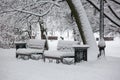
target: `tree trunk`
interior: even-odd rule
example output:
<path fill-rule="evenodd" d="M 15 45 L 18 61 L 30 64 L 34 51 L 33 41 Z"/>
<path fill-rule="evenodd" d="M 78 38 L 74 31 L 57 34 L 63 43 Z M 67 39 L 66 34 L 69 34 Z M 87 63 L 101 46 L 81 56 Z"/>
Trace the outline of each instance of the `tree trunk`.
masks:
<path fill-rule="evenodd" d="M 106 44 L 105 46 L 104 35 L 104 0 L 100 0 L 100 38 L 98 46 L 99 47 L 99 51 L 100 53 L 98 57 L 105 56 L 105 48 Z"/>
<path fill-rule="evenodd" d="M 29 29 L 30 29 L 29 34 L 30 39 L 32 39 L 32 26 L 30 24 Z"/>
<path fill-rule="evenodd" d="M 44 23 L 39 22 L 40 29 L 41 35 L 41 39 L 45 39 L 44 30 L 44 28 L 42 24 Z"/>
<path fill-rule="evenodd" d="M 100 39 L 103 38 L 104 38 L 104 0 L 100 0 Z"/>
<path fill-rule="evenodd" d="M 45 45 L 45 49 L 48 50 L 48 45 L 47 34 L 46 30 L 45 30 L 43 25 L 41 24 L 44 24 L 39 21 L 39 24 L 41 32 L 41 39 L 45 39 L 46 40 Z M 46 35 L 45 36 L 45 34 L 46 34 Z"/>
<path fill-rule="evenodd" d="M 78 27 L 80 33 L 83 43 L 84 44 L 88 44 L 89 45 L 88 54 L 88 60 L 96 60 L 97 58 L 97 56 L 99 52 L 98 47 L 95 40 L 92 30 L 92 29 L 89 22 L 85 11 L 82 5 L 81 0 L 66 0 L 71 10 L 76 21 L 76 23 Z"/>

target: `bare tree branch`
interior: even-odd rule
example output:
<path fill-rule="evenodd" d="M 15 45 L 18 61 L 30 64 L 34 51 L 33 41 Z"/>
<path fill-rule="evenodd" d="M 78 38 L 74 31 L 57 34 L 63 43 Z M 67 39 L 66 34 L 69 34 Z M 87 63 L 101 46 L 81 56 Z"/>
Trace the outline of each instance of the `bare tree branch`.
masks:
<path fill-rule="evenodd" d="M 117 19 L 120 20 L 120 18 L 115 12 L 110 5 L 107 0 L 105 0 L 108 5 L 107 5 L 110 10 Z"/>
<path fill-rule="evenodd" d="M 34 15 L 40 17 L 41 17 L 49 13 L 49 12 L 52 8 L 54 5 L 52 4 L 49 9 L 45 12 L 41 14 L 36 13 L 24 10 L 16 9 L 14 10 L 16 11 L 29 14 Z"/>
<path fill-rule="evenodd" d="M 8 13 L 13 12 L 16 10 L 8 10 L 0 12 L 0 14 Z"/>
<path fill-rule="evenodd" d="M 51 1 L 43 0 L 45 1 L 40 1 L 33 4 L 33 3 L 30 4 L 24 7 L 25 8 L 30 7 L 28 6 L 39 5 L 41 3 L 49 3 L 53 4 L 57 6 L 61 6 L 57 3 L 60 1 Z"/>
<path fill-rule="evenodd" d="M 120 2 L 119 2 L 115 0 L 110 0 L 112 1 L 119 5 L 120 5 Z"/>
<path fill-rule="evenodd" d="M 120 24 L 119 24 L 109 16 L 108 17 L 107 13 L 104 12 L 105 17 L 117 26 L 120 27 Z M 90 0 L 85 0 L 87 1 L 95 8 L 99 11 L 101 10 Z"/>

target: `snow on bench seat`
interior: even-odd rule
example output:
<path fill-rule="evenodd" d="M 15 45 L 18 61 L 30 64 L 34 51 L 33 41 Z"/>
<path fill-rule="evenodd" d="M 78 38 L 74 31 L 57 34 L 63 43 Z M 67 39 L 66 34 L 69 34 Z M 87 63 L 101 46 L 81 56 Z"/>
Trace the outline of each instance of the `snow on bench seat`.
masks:
<path fill-rule="evenodd" d="M 44 56 L 56 57 L 60 58 L 64 56 L 74 56 L 74 52 L 66 52 L 54 50 L 52 51 L 46 51 L 44 52 Z"/>
<path fill-rule="evenodd" d="M 27 48 L 25 49 L 24 47 L 23 49 L 19 49 L 15 52 L 18 54 L 26 54 L 39 53 L 43 53 L 44 50 L 37 49 Z"/>
<path fill-rule="evenodd" d="M 85 48 L 90 46 L 88 45 L 73 45 L 73 47 Z"/>

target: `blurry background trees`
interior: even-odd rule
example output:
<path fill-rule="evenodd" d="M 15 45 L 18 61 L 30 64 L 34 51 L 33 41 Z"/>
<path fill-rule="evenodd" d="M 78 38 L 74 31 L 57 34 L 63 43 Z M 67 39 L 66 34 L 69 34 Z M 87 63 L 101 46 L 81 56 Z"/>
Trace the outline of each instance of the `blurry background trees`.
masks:
<path fill-rule="evenodd" d="M 32 32 L 39 30 L 38 27 L 42 28 L 41 27 L 40 24 L 42 23 L 43 28 L 41 30 L 46 31 L 53 31 L 53 32 L 57 30 L 61 32 L 61 33 L 68 29 L 71 30 L 75 29 L 72 27 L 77 26 L 68 5 L 66 1 L 64 0 L 0 0 L 0 47 L 14 47 L 12 46 L 15 40 L 16 41 L 26 40 L 32 37 L 33 33 Z M 115 36 L 120 34 L 120 5 L 120 1 L 114 0 L 105 0 L 105 14 L 110 18 L 105 17 L 105 35 Z M 98 32 L 99 30 L 99 0 L 81 0 L 84 7 L 87 13 L 87 15 L 91 24 L 92 28 L 94 32 Z M 74 34 L 75 32 L 78 36 L 78 33 L 76 28 Z M 34 35 L 37 34 L 36 32 Z M 110 20 L 111 18 L 112 20 L 112 21 Z M 41 35 L 40 36 L 41 38 Z"/>

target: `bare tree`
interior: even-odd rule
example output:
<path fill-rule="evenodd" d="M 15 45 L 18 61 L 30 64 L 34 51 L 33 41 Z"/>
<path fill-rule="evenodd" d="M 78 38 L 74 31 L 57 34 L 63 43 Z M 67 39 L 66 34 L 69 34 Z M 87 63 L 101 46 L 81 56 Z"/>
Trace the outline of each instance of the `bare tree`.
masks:
<path fill-rule="evenodd" d="M 43 1 L 45 0 L 38 0 L 40 1 L 34 0 L 8 0 L 10 1 L 6 0 L 1 0 L 0 5 L 1 3 L 0 8 L 1 9 L 0 12 L 1 18 L 5 19 L 2 21 L 5 22 L 9 22 L 4 24 L 12 24 L 16 27 L 19 28 L 26 27 L 23 25 L 28 24 L 30 25 L 26 26 L 30 29 L 29 30 L 21 31 L 24 32 L 28 32 L 30 39 L 31 37 L 31 29 L 32 29 L 31 27 L 33 23 L 40 23 L 39 25 L 41 29 L 41 35 L 42 33 L 41 38 L 44 39 L 48 39 L 44 37 L 44 35 L 45 37 L 44 32 L 46 33 L 46 29 L 44 27 L 41 23 L 41 20 L 40 19 L 49 13 L 54 5 L 59 6 L 58 1 L 49 0 Z"/>

